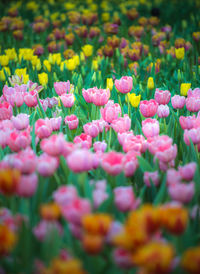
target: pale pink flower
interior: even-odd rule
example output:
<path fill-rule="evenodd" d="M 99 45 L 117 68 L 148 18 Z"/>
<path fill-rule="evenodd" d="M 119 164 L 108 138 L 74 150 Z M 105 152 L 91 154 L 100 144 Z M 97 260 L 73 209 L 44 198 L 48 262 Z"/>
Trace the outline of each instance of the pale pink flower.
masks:
<path fill-rule="evenodd" d="M 24 113 L 21 113 L 16 116 L 12 116 L 11 120 L 13 123 L 14 127 L 18 130 L 22 130 L 27 128 L 29 124 L 29 115 L 28 115 Z"/>
<path fill-rule="evenodd" d="M 52 132 L 52 128 L 50 120 L 47 118 L 43 119 L 38 119 L 35 124 L 35 133 L 40 139 L 49 137 L 50 136 Z"/>
<path fill-rule="evenodd" d="M 142 131 L 146 138 L 153 137 L 159 135 L 160 130 L 159 123 L 156 119 L 153 119 L 149 118 L 143 121 L 142 122 Z"/>
<path fill-rule="evenodd" d="M 89 201 L 89 200 L 77 197 L 77 198 L 71 201 L 71 203 L 61 207 L 61 211 L 63 216 L 68 222 L 79 225 L 81 224 L 81 220 L 83 216 L 90 213 L 91 211 L 91 205 Z"/>
<path fill-rule="evenodd" d="M 93 201 L 95 210 L 96 209 L 106 200 L 107 200 L 109 196 L 106 192 L 99 189 L 95 189 L 92 194 L 93 196 Z"/>
<path fill-rule="evenodd" d="M 134 136 L 133 131 L 127 131 L 129 132 L 118 133 L 117 137 L 118 135 L 118 138 L 119 144 L 123 146 L 123 144 L 126 138 L 133 137 Z"/>
<path fill-rule="evenodd" d="M 183 96 L 178 95 L 174 95 L 171 99 L 171 102 L 174 109 L 182 109 L 184 107 L 185 103 L 185 97 Z"/>
<path fill-rule="evenodd" d="M 38 102 L 37 100 L 38 94 L 39 93 L 35 90 L 33 90 L 29 92 L 26 92 L 24 96 L 24 100 L 25 104 L 29 107 L 33 107 L 37 106 Z"/>
<path fill-rule="evenodd" d="M 144 182 L 149 188 L 151 185 L 151 183 L 155 185 L 156 186 L 158 186 L 160 182 L 159 174 L 158 171 L 154 171 L 156 172 L 144 172 Z"/>
<path fill-rule="evenodd" d="M 53 231 L 54 231 L 58 232 L 60 236 L 62 235 L 63 231 L 62 227 L 58 221 L 53 221 L 41 220 L 38 225 L 33 228 L 33 232 L 36 238 L 40 241 L 44 241 L 47 236 L 51 235 Z"/>
<path fill-rule="evenodd" d="M 29 129 L 24 131 L 20 131 L 14 130 L 13 133 L 12 131 L 8 137 L 8 145 L 12 151 L 18 152 L 19 150 L 24 149 L 29 146 L 31 142 L 31 138 Z"/>
<path fill-rule="evenodd" d="M 158 158 L 161 162 L 168 163 L 172 161 L 176 158 L 177 152 L 177 148 L 176 143 L 175 145 L 171 145 L 168 149 L 168 147 L 160 149 L 155 153 L 156 158 Z"/>
<path fill-rule="evenodd" d="M 126 177 L 128 177 L 133 176 L 135 172 L 138 167 L 138 161 L 136 157 L 137 156 L 140 154 L 138 153 L 133 150 L 130 151 L 124 156 L 122 161 L 123 165 L 123 169 Z"/>
<path fill-rule="evenodd" d="M 78 194 L 75 186 L 71 185 L 62 185 L 53 193 L 53 197 L 55 201 L 58 205 L 63 206 L 70 204 L 73 200 L 77 198 Z"/>
<path fill-rule="evenodd" d="M 57 94 L 60 96 L 65 93 L 68 93 L 70 90 L 70 84 L 69 80 L 66 82 L 54 82 L 54 88 Z"/>
<path fill-rule="evenodd" d="M 196 119 L 195 115 L 191 116 L 185 116 L 187 117 L 181 116 L 179 117 L 179 121 L 182 129 L 184 130 L 187 129 L 189 130 L 193 128 L 194 126 L 194 122 L 195 124 Z"/>
<path fill-rule="evenodd" d="M 110 90 L 108 89 L 96 89 L 94 93 L 93 92 L 92 101 L 96 106 L 103 106 L 108 103 L 108 101 L 110 97 Z"/>
<path fill-rule="evenodd" d="M 113 259 L 116 265 L 121 268 L 124 269 L 128 269 L 134 266 L 133 265 L 132 259 L 130 253 L 126 250 L 122 248 L 115 248 L 113 252 Z"/>
<path fill-rule="evenodd" d="M 186 100 L 186 107 L 188 111 L 193 112 L 198 112 L 200 109 L 200 97 L 190 96 L 192 97 L 188 97 Z"/>
<path fill-rule="evenodd" d="M 161 90 L 157 88 L 156 87 L 155 96 L 154 95 L 156 102 L 160 105 L 165 105 L 169 103 L 171 96 L 171 95 L 170 91 L 166 90 Z"/>
<path fill-rule="evenodd" d="M 101 108 L 101 115 L 103 119 L 104 120 L 109 123 L 110 123 L 114 120 L 118 118 L 121 114 L 121 110 L 120 105 L 111 100 L 109 100 L 107 104 L 106 104 L 104 108 Z"/>
<path fill-rule="evenodd" d="M 79 121 L 78 117 L 76 115 L 72 114 L 73 115 L 66 116 L 64 122 L 65 120 L 65 124 L 68 125 L 69 129 L 72 130 L 76 129 L 78 127 Z"/>
<path fill-rule="evenodd" d="M 70 108 L 74 105 L 75 99 L 74 95 L 72 94 L 74 93 L 70 93 L 68 94 L 62 94 L 60 97 L 61 100 L 64 106 L 64 107 L 69 108 Z"/>
<path fill-rule="evenodd" d="M 114 199 L 115 205 L 119 211 L 125 212 L 130 210 L 135 209 L 137 208 L 139 204 L 139 200 L 136 200 L 135 197 L 133 190 L 131 186 L 122 186 L 114 188 L 114 192 L 115 197 Z"/>
<path fill-rule="evenodd" d="M 96 92 L 97 88 L 98 87 L 95 87 L 87 89 L 82 89 L 82 94 L 84 98 L 87 103 L 92 103 L 93 101 L 93 94 Z"/>
<path fill-rule="evenodd" d="M 182 178 L 183 179 L 188 181 L 192 180 L 195 174 L 196 169 L 197 165 L 195 162 L 190 162 L 192 163 L 189 163 L 183 166 L 179 166 L 178 169 Z"/>
<path fill-rule="evenodd" d="M 57 168 L 58 168 L 59 164 L 59 160 L 57 158 L 47 155 L 49 154 L 42 153 L 38 158 L 37 167 L 38 173 L 44 177 L 47 177 L 53 175 Z"/>
<path fill-rule="evenodd" d="M 158 151 L 164 151 L 170 148 L 172 145 L 173 140 L 167 135 L 158 136 L 160 135 L 150 138 L 147 139 L 147 144 L 148 150 L 149 150 L 151 154 L 156 155 L 154 154 Z"/>
<path fill-rule="evenodd" d="M 169 107 L 166 105 L 159 105 L 157 110 L 157 114 L 159 118 L 165 118 L 169 116 Z"/>
<path fill-rule="evenodd" d="M 8 102 L 5 102 L 1 103 L 0 101 L 0 121 L 3 120 L 10 119 L 12 116 L 13 112 L 12 107 Z"/>
<path fill-rule="evenodd" d="M 90 122 L 88 123 L 83 126 L 84 133 L 91 136 L 93 138 L 97 137 L 99 133 L 99 130 L 98 126 L 94 123 L 92 122 Z"/>
<path fill-rule="evenodd" d="M 43 139 L 40 144 L 40 146 L 43 151 L 51 156 L 58 156 L 62 155 L 63 151 L 63 147 L 64 149 L 66 142 L 63 133 L 59 133 L 58 135 L 53 135 L 51 136 L 47 139 Z"/>
<path fill-rule="evenodd" d="M 168 169 L 167 172 L 167 184 L 168 186 L 172 184 L 179 183 L 181 182 L 182 178 L 179 171 L 178 171 L 174 169 Z"/>
<path fill-rule="evenodd" d="M 107 147 L 107 143 L 105 141 L 99 142 L 101 141 L 98 141 L 94 143 L 93 146 L 95 152 L 101 151 L 99 152 L 105 152 L 105 151 Z"/>
<path fill-rule="evenodd" d="M 123 169 L 123 164 L 122 159 L 123 161 L 124 154 L 118 152 L 112 151 L 109 152 L 104 154 L 103 153 L 101 161 L 101 165 L 104 170 L 111 175 L 115 176 L 119 174 Z"/>
<path fill-rule="evenodd" d="M 123 143 L 123 151 L 125 152 L 132 151 L 132 150 L 139 153 L 142 152 L 143 152 L 145 139 L 144 136 L 140 135 L 135 135 L 137 136 L 133 135 L 133 136 L 130 135 L 129 137 L 125 138 L 124 142 Z"/>
<path fill-rule="evenodd" d="M 50 118 L 50 120 L 51 126 L 53 131 L 59 131 L 60 129 L 61 124 L 62 120 L 62 117 L 60 116 L 56 118 Z"/>
<path fill-rule="evenodd" d="M 194 188 L 194 182 L 191 182 L 186 184 L 182 183 L 178 183 L 172 184 L 168 187 L 168 191 L 171 198 L 175 201 L 177 201 L 183 203 L 189 203 L 191 200 L 193 198 L 195 189 Z"/>
<path fill-rule="evenodd" d="M 94 168 L 95 167 L 98 160 L 95 154 L 91 153 L 89 150 L 85 149 L 78 149 L 74 151 L 66 158 L 69 169 L 73 171 L 74 173 L 78 173 L 88 171 Z"/>
<path fill-rule="evenodd" d="M 189 146 L 190 144 L 190 139 L 194 145 L 199 144 L 200 142 L 200 128 L 193 128 L 189 130 L 185 129 L 187 130 L 184 130 L 184 142 L 187 143 L 185 144 Z"/>
<path fill-rule="evenodd" d="M 140 111 L 143 116 L 147 118 L 149 117 L 153 117 L 156 113 L 158 108 L 158 103 L 154 100 L 152 99 L 148 101 L 146 100 L 144 100 L 140 102 Z"/>
<path fill-rule="evenodd" d="M 4 161 L 9 164 L 10 167 L 18 169 L 21 173 L 26 174 L 30 174 L 34 172 L 36 168 L 37 162 L 37 158 L 33 150 L 29 147 L 26 148 L 26 149 L 14 154 L 10 154 L 5 157 L 3 161 Z"/>
<path fill-rule="evenodd" d="M 125 76 L 121 77 L 119 80 L 115 80 L 115 82 L 114 82 L 116 87 L 119 92 L 124 94 L 128 93 L 132 90 L 133 84 L 133 78 L 130 76 Z"/>
<path fill-rule="evenodd" d="M 80 135 L 75 137 L 73 141 L 76 144 L 81 144 L 79 145 L 83 148 L 85 148 L 89 149 L 91 147 L 92 143 L 92 138 L 91 136 L 84 133 L 83 133 Z"/>
<path fill-rule="evenodd" d="M 22 175 L 20 178 L 19 184 L 17 186 L 17 194 L 21 197 L 29 197 L 33 196 L 36 191 L 38 182 L 38 178 L 36 173 L 33 173 L 29 175 Z"/>
<path fill-rule="evenodd" d="M 129 130 L 131 126 L 131 120 L 127 114 L 125 114 L 124 117 L 120 117 L 117 119 L 112 121 L 111 127 L 118 133 L 122 133 L 128 131 L 129 131 Z"/>

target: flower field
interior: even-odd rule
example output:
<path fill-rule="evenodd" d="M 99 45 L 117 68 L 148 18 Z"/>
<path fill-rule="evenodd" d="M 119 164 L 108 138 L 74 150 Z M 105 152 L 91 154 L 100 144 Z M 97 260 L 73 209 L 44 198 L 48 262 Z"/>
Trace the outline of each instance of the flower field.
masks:
<path fill-rule="evenodd" d="M 37 274 L 131 274 L 200 273 L 200 22 L 200 1 L 133 0 L 127 1 L 58 0 L 38 1 L 16 1 L 0 2 L 0 274 L 32 273 Z"/>

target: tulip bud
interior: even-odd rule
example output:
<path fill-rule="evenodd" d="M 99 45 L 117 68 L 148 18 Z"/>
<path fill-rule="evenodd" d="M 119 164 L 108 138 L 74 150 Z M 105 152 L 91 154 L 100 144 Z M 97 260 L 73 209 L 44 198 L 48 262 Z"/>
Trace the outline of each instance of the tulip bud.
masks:
<path fill-rule="evenodd" d="M 178 74 L 177 75 L 178 81 L 181 81 L 182 76 L 181 73 L 180 69 L 178 69 Z"/>
<path fill-rule="evenodd" d="M 154 89 L 154 81 L 153 77 L 149 77 L 147 83 L 148 90 L 149 89 L 151 90 Z"/>

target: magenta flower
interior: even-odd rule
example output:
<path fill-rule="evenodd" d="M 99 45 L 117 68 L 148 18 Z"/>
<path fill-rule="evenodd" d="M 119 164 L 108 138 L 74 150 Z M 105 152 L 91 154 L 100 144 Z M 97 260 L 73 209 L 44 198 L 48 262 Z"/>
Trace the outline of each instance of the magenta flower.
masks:
<path fill-rule="evenodd" d="M 133 84 L 133 80 L 131 76 L 125 76 L 121 77 L 118 81 L 116 78 L 115 83 L 114 81 L 116 87 L 119 92 L 124 94 L 128 93 L 132 90 Z"/>
<path fill-rule="evenodd" d="M 154 100 L 152 99 L 148 101 L 146 100 L 144 100 L 140 102 L 140 111 L 143 116 L 147 118 L 149 117 L 153 117 L 156 113 L 158 108 L 158 103 Z"/>

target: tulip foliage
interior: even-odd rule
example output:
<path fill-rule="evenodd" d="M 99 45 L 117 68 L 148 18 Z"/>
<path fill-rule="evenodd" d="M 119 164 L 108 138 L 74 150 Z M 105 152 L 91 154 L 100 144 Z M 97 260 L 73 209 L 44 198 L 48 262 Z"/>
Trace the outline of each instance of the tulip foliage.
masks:
<path fill-rule="evenodd" d="M 52 1 L 22 1 L 0 2 L 0 213 L 0 273 L 79 274 L 91 273 L 96 274 L 123 274 L 200 273 L 200 73 L 200 26 L 199 1 L 174 0 L 171 6 L 167 0 L 155 1 L 91 1 Z"/>

